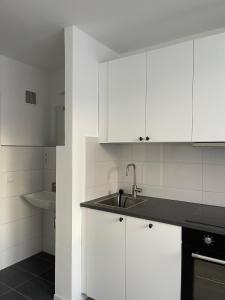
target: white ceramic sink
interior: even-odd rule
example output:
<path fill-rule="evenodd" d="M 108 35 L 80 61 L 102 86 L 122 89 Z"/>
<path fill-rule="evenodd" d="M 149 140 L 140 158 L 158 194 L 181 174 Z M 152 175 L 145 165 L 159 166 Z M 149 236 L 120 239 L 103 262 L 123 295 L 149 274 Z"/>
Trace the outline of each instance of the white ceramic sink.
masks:
<path fill-rule="evenodd" d="M 30 194 L 23 195 L 23 198 L 31 204 L 36 207 L 44 209 L 56 211 L 55 210 L 56 205 L 55 204 L 56 194 L 53 192 L 41 191 L 43 192 L 39 192 Z"/>

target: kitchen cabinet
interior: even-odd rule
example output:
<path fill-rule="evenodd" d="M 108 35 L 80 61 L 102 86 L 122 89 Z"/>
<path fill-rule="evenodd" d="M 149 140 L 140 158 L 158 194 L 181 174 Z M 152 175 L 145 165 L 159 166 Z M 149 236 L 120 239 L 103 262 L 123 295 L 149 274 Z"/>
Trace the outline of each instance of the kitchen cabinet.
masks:
<path fill-rule="evenodd" d="M 100 66 L 99 85 L 99 142 L 225 142 L 225 136 L 225 84 L 225 33 L 218 34 L 158 49 L 108 62 Z"/>
<path fill-rule="evenodd" d="M 106 63 L 101 63 L 99 66 L 99 73 L 98 80 L 99 78 L 99 83 L 98 90 L 99 88 L 98 99 L 99 103 L 98 108 L 99 119 L 98 126 L 98 130 L 99 142 L 102 143 L 107 143 L 108 141 L 108 62 L 104 62 Z"/>
<path fill-rule="evenodd" d="M 148 299 L 167 300 L 180 300 L 181 280 L 181 227 L 155 222 L 129 217 L 127 217 L 126 224 L 126 300 L 144 300 Z"/>
<path fill-rule="evenodd" d="M 88 209 L 86 216 L 86 245 L 87 293 L 88 296 L 97 300 L 125 300 L 125 217 L 117 214 L 102 212 L 101 211 Z"/>
<path fill-rule="evenodd" d="M 147 74 L 147 94 L 146 117 L 146 136 L 150 136 L 150 141 L 155 142 L 191 142 L 192 128 L 192 95 L 193 73 L 193 41 L 190 41 L 154 50 L 148 53 Z"/>
<path fill-rule="evenodd" d="M 130 217 L 91 209 L 87 209 L 86 218 L 86 264 L 87 296 L 99 300 L 144 300 L 149 299 L 166 300 L 180 300 L 181 270 L 181 227 Z"/>
<path fill-rule="evenodd" d="M 190 142 L 192 131 L 192 95 L 193 73 L 193 41 L 160 49 L 149 52 L 118 59 L 107 63 L 101 64 L 99 70 L 99 142 L 106 142 Z"/>
<path fill-rule="evenodd" d="M 194 40 L 194 76 L 193 99 L 193 136 L 192 140 L 195 142 L 225 142 L 225 136 L 225 81 L 225 33 L 215 35 Z"/>
<path fill-rule="evenodd" d="M 128 57 L 115 60 L 108 63 L 108 137 L 108 142 L 134 142 L 139 141 L 139 137 L 144 137 L 145 133 L 145 116 L 146 94 L 146 53 L 141 53 L 143 54 L 133 55 Z"/>

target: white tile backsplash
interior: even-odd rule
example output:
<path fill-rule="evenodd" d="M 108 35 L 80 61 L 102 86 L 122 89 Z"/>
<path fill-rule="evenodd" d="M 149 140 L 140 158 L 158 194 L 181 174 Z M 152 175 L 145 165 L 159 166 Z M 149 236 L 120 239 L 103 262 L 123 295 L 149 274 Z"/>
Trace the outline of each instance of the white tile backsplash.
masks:
<path fill-rule="evenodd" d="M 1 173 L 1 197 L 10 197 L 18 195 L 20 195 L 21 185 L 22 178 L 21 177 L 21 171 L 17 171 L 19 172 L 7 172 Z"/>
<path fill-rule="evenodd" d="M 163 185 L 167 187 L 170 187 L 180 189 L 201 190 L 202 186 L 202 165 L 200 164 L 175 163 L 166 163 L 164 164 L 163 165 Z"/>
<path fill-rule="evenodd" d="M 93 187 L 86 187 L 86 199 L 87 201 L 91 200 L 108 195 L 118 192 L 118 182 L 116 181 L 117 182 L 112 182 L 108 184 L 104 185 L 101 185 Z"/>
<path fill-rule="evenodd" d="M 132 154 L 132 161 L 139 162 L 160 162 L 161 149 L 161 145 L 159 144 L 134 144 L 133 146 L 129 146 L 134 150 L 131 150 Z M 123 146 L 126 147 L 126 145 Z"/>
<path fill-rule="evenodd" d="M 54 170 L 45 170 L 44 175 L 44 187 L 46 188 L 43 188 L 47 191 L 52 191 L 52 183 L 56 182 L 56 171 Z"/>
<path fill-rule="evenodd" d="M 203 202 L 208 205 L 223 206 L 225 206 L 225 193 L 211 192 L 203 192 Z"/>
<path fill-rule="evenodd" d="M 23 169 L 23 161 L 24 157 L 23 152 L 23 147 L 1 147 L 1 171 L 5 172 L 10 171 L 18 171 Z"/>
<path fill-rule="evenodd" d="M 89 188 L 94 187 L 100 185 L 105 185 L 111 182 L 114 182 L 118 180 L 117 175 L 117 166 L 116 162 L 112 161 L 108 161 L 110 162 L 99 162 L 93 163 L 95 162 L 90 162 L 88 165 L 88 169 L 86 177 L 86 183 Z"/>
<path fill-rule="evenodd" d="M 131 191 L 132 177 L 132 170 L 127 178 L 125 174 L 127 163 L 135 163 L 137 167 L 137 183 L 143 190 L 143 195 L 165 198 L 212 205 L 225 206 L 225 148 L 209 148 L 192 146 L 191 144 L 177 143 L 169 144 L 106 144 L 102 145 L 98 143 L 97 138 L 91 138 L 92 145 L 88 137 L 86 143 L 86 176 L 87 180 L 86 185 L 86 195 L 88 200 L 108 194 L 110 190 L 114 191 L 121 187 L 126 191 Z M 109 156 L 105 156 L 106 170 L 113 160 L 115 170 L 118 174 L 118 182 L 110 189 L 107 180 L 107 172 L 98 165 L 99 159 L 102 155 L 103 147 Z"/>
<path fill-rule="evenodd" d="M 25 201 L 22 196 L 25 194 L 36 192 L 44 190 L 44 147 L 30 147 L 2 146 L 0 149 L 0 183 L 1 187 L 0 196 L 0 202 L 1 206 L 0 213 L 0 230 L 1 268 L 6 267 L 16 262 L 32 255 L 42 250 L 43 239 L 42 216 L 42 210 L 36 208 Z M 53 165 L 54 157 L 53 155 L 52 161 L 50 161 L 51 166 Z"/>
<path fill-rule="evenodd" d="M 203 163 L 210 164 L 214 164 L 225 165 L 225 148 L 218 147 L 218 148 L 207 147 L 202 149 L 203 153 Z"/>
<path fill-rule="evenodd" d="M 19 147 L 7 146 L 3 146 L 1 149 L 1 158 L 2 156 L 1 163 L 1 170 L 4 172 L 12 171 L 31 170 L 38 170 L 43 169 L 43 147 Z"/>
<path fill-rule="evenodd" d="M 4 249 L 15 246 L 21 243 L 25 240 L 32 238 L 38 237 L 38 238 L 42 236 L 42 216 L 43 215 L 39 214 L 37 215 L 25 218 L 22 218 L 13 222 L 2 224 L 1 229 L 1 245 L 4 245 Z"/>
<path fill-rule="evenodd" d="M 42 251 L 42 237 L 41 235 L 38 239 L 37 237 L 26 240 L 25 240 L 21 243 L 15 246 L 6 249 L 1 252 L 1 268 L 5 268 L 20 261 L 29 257 L 41 251 Z"/>
<path fill-rule="evenodd" d="M 154 186 L 160 186 L 161 184 L 161 165 L 158 161 L 158 163 L 149 162 L 145 162 L 142 166 L 143 172 L 143 179 L 141 183 L 145 185 Z"/>
<path fill-rule="evenodd" d="M 44 150 L 44 169 L 48 170 L 52 170 L 52 171 L 56 170 L 56 148 L 54 147 L 45 147 Z"/>
<path fill-rule="evenodd" d="M 22 147 L 23 149 L 22 154 L 23 152 L 23 170 L 39 170 L 44 168 L 43 151 L 43 147 Z"/>
<path fill-rule="evenodd" d="M 166 144 L 164 145 L 163 146 L 163 158 L 164 162 L 175 163 L 202 163 L 202 152 L 200 148 L 198 147 L 194 147 L 188 144 Z"/>
<path fill-rule="evenodd" d="M 133 159 L 133 145 L 129 144 L 122 144 L 117 146 L 119 147 L 118 151 L 118 159 L 122 161 L 132 161 Z M 106 145 L 109 147 L 112 145 Z"/>
<path fill-rule="evenodd" d="M 117 166 L 119 182 L 129 183 L 132 184 L 133 176 L 133 171 L 132 167 L 130 168 L 129 169 L 128 176 L 126 176 L 126 166 L 133 161 L 119 161 Z M 143 175 L 143 167 L 142 163 L 138 162 L 135 163 L 136 167 L 136 179 L 138 184 L 142 183 Z"/>
<path fill-rule="evenodd" d="M 1 203 L 1 208 L 0 212 L 1 220 L 1 224 L 8 223 L 24 218 L 37 215 L 39 213 L 41 213 L 41 209 L 39 210 L 30 204 L 26 201 L 20 196 L 17 196 L 13 197 L 3 197 L 0 199 Z"/>
<path fill-rule="evenodd" d="M 87 137 L 85 145 L 86 153 L 86 199 L 90 200 L 96 198 L 100 197 L 107 194 L 115 192 L 118 190 L 118 178 L 119 174 L 118 169 L 118 152 L 119 148 L 118 145 L 102 145 L 98 143 L 96 138 L 91 137 Z"/>
<path fill-rule="evenodd" d="M 54 255 L 55 251 L 55 237 L 54 218 L 54 214 L 50 212 L 46 211 L 43 214 L 43 249 L 44 251 L 53 255 Z"/>
<path fill-rule="evenodd" d="M 225 192 L 225 165 L 218 165 L 208 164 L 204 164 L 203 167 L 203 189 L 204 191 L 219 192 Z"/>
<path fill-rule="evenodd" d="M 30 171 L 25 171 L 20 173 L 20 185 L 19 194 L 23 194 L 22 195 L 36 192 L 45 190 L 44 189 L 44 174 L 43 170 L 34 170 Z"/>
<path fill-rule="evenodd" d="M 47 191 L 52 191 L 52 183 L 56 182 L 56 147 L 45 147 L 44 150 L 44 189 Z M 55 251 L 55 236 L 54 219 L 54 215 L 53 213 L 48 211 L 44 211 L 43 214 L 43 251 L 54 255 Z"/>

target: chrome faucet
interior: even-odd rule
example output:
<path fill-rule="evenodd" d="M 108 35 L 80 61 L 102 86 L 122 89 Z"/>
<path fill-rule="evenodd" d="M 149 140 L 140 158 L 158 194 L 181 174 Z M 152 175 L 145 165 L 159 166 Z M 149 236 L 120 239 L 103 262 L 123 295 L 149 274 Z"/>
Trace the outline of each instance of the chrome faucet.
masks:
<path fill-rule="evenodd" d="M 127 165 L 126 170 L 126 176 L 128 176 L 130 166 L 131 167 L 133 167 L 133 178 L 132 193 L 132 197 L 135 198 L 137 197 L 137 193 L 141 193 L 142 191 L 142 189 L 137 187 L 136 182 L 136 165 L 133 163 L 131 163 Z"/>

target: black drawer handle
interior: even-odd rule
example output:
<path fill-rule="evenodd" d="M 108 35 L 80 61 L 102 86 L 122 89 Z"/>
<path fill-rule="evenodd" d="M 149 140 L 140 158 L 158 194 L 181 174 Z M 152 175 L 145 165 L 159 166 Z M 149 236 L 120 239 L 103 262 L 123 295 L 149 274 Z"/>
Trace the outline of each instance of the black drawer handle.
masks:
<path fill-rule="evenodd" d="M 143 137 L 139 137 L 139 140 L 142 141 L 143 141 Z"/>
<path fill-rule="evenodd" d="M 148 227 L 151 229 L 153 226 L 153 224 L 149 224 Z"/>
<path fill-rule="evenodd" d="M 120 222 L 123 222 L 123 218 L 121 216 L 119 219 Z"/>

